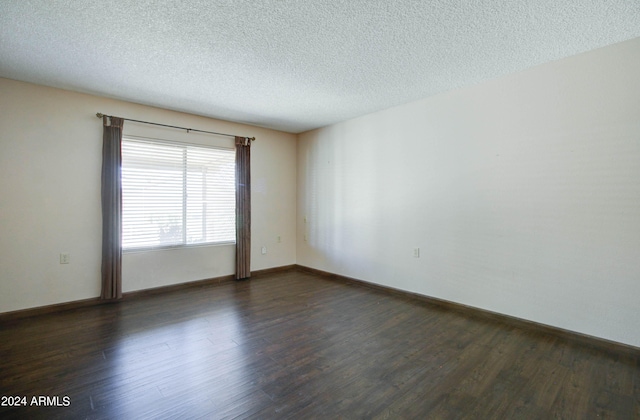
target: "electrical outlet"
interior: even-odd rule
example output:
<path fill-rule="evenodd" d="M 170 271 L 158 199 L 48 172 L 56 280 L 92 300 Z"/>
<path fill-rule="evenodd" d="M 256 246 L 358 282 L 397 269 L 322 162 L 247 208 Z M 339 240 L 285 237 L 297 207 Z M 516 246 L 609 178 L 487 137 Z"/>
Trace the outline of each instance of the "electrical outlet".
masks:
<path fill-rule="evenodd" d="M 68 253 L 61 253 L 60 256 L 60 264 L 69 264 L 70 262 L 70 254 Z"/>
<path fill-rule="evenodd" d="M 277 243 L 281 243 L 282 241 L 282 240 L 281 236 L 277 236 Z"/>
<path fill-rule="evenodd" d="M 414 248 L 413 254 L 414 258 L 419 258 L 420 256 L 420 248 Z"/>
<path fill-rule="evenodd" d="M 263 255 L 267 254 L 267 248 L 266 246 L 262 246 L 261 251 L 261 252 Z"/>

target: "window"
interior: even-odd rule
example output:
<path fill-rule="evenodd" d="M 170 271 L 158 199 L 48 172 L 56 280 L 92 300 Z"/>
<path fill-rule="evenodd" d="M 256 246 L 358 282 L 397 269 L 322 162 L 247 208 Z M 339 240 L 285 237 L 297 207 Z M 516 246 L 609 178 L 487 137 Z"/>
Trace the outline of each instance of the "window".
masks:
<path fill-rule="evenodd" d="M 123 219 L 122 246 L 124 250 L 158 247 L 169 247 L 200 244 L 235 243 L 235 150 L 130 138 L 122 138 L 122 171 Z"/>

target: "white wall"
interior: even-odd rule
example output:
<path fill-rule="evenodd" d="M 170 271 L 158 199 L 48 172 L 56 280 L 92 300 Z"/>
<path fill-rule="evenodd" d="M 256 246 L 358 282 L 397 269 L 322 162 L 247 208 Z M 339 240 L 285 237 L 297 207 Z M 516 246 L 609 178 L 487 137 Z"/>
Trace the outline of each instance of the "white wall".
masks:
<path fill-rule="evenodd" d="M 4 79 L 0 79 L 0 312 L 4 312 L 94 297 L 100 294 L 101 224 L 100 189 L 102 125 L 95 112 L 258 138 L 252 147 L 252 270 L 295 264 L 296 135 L 222 121 Z M 123 288 L 125 292 L 232 274 L 234 270 L 234 247 L 226 245 L 125 254 L 123 258 Z M 231 139 L 125 122 L 124 134 L 233 147 Z M 71 264 L 58 264 L 61 252 L 71 253 Z M 266 255 L 260 255 L 260 245 L 269 247 Z M 277 244 L 276 237 L 282 236 L 282 242 Z"/>
<path fill-rule="evenodd" d="M 640 38 L 476 85 L 302 134 L 298 146 L 298 264 L 625 343 L 640 346 L 640 171 Z M 420 258 L 413 258 L 413 249 L 420 247 Z"/>

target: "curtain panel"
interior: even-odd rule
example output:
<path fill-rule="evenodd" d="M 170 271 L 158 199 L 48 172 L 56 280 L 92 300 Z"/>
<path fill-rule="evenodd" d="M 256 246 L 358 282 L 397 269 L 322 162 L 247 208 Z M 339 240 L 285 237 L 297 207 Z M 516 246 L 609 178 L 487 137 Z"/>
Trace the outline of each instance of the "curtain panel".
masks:
<path fill-rule="evenodd" d="M 102 175 L 102 218 L 103 222 L 102 237 L 102 276 L 101 299 L 109 300 L 122 298 L 122 250 L 121 246 L 122 226 L 122 194 L 121 175 L 122 157 L 121 153 L 122 133 L 124 119 L 120 118 L 103 116 L 103 152 Z"/>
<path fill-rule="evenodd" d="M 236 137 L 236 241 L 236 280 L 245 279 L 250 277 L 251 225 L 251 187 L 250 164 L 250 152 L 251 140 L 243 137 Z"/>

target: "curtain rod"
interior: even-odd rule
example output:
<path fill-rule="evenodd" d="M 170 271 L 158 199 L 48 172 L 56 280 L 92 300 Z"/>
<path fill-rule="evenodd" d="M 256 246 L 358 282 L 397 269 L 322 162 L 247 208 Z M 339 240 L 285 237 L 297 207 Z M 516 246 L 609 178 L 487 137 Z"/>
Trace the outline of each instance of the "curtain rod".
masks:
<path fill-rule="evenodd" d="M 145 121 L 139 120 L 130 119 L 126 118 L 118 117 L 116 118 L 121 118 L 126 121 L 128 121 L 159 126 L 178 129 L 185 130 L 189 133 L 190 131 L 197 132 L 211 134 L 232 137 L 241 137 L 235 135 L 202 130 L 194 129 L 183 127 L 163 124 Z M 97 112 L 95 116 L 99 118 L 108 117 L 110 118 L 114 116 L 104 114 Z M 255 137 L 244 137 L 252 141 L 255 141 Z"/>

